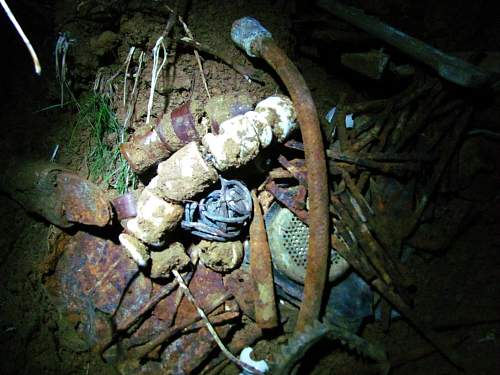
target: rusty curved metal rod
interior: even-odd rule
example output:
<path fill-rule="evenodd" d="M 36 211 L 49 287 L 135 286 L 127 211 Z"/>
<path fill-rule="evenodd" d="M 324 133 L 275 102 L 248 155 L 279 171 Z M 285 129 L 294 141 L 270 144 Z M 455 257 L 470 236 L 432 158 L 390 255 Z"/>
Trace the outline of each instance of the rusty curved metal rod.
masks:
<path fill-rule="evenodd" d="M 310 232 L 306 273 L 304 287 L 304 295 L 300 310 L 295 331 L 302 332 L 306 326 L 319 318 L 322 301 L 327 277 L 329 250 L 329 215 L 328 206 L 329 194 L 327 182 L 327 171 L 325 154 L 316 107 L 304 79 L 294 64 L 287 56 L 282 49 L 277 46 L 269 32 L 256 19 L 245 17 L 234 22 L 231 34 L 233 41 L 239 46 L 245 50 L 248 55 L 255 57 L 262 57 L 277 73 L 285 85 L 295 106 L 304 144 L 306 165 L 308 173 L 309 211 L 309 222 Z"/>

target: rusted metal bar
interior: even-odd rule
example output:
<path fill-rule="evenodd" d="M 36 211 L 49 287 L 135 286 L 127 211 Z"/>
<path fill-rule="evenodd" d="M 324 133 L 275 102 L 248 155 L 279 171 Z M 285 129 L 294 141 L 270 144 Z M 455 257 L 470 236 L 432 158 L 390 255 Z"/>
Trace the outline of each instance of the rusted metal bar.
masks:
<path fill-rule="evenodd" d="M 441 77 L 456 84 L 466 87 L 475 88 L 493 85 L 498 79 L 496 75 L 460 59 L 444 53 L 428 44 L 422 41 L 412 37 L 380 21 L 375 17 L 365 14 L 362 10 L 343 5 L 339 1 L 325 0 L 320 0 L 317 5 L 325 10 L 363 30 L 372 35 L 397 48 L 408 55 L 420 61 L 434 69 Z"/>
<path fill-rule="evenodd" d="M 325 153 L 317 111 L 309 90 L 304 79 L 296 67 L 281 48 L 273 41 L 270 33 L 262 27 L 258 21 L 252 18 L 247 17 L 234 22 L 232 30 L 232 39 L 240 46 L 246 49 L 248 55 L 262 57 L 277 73 L 287 88 L 296 110 L 304 144 L 306 164 L 308 172 L 309 210 L 309 223 L 311 228 L 308 251 L 308 261 L 304 289 L 304 298 L 300 309 L 296 327 L 296 331 L 303 331 L 306 325 L 319 318 L 328 270 L 329 246 L 329 225 L 327 171 Z"/>
<path fill-rule="evenodd" d="M 255 308 L 255 316 L 256 322 L 261 329 L 271 329 L 276 327 L 279 323 L 277 312 L 273 276 L 271 254 L 268 241 L 260 204 L 255 191 L 252 191 L 253 207 L 253 219 L 249 229 L 250 233 L 250 246 L 251 248 L 250 261 L 251 274 L 256 286 L 256 297 L 254 302 Z"/>

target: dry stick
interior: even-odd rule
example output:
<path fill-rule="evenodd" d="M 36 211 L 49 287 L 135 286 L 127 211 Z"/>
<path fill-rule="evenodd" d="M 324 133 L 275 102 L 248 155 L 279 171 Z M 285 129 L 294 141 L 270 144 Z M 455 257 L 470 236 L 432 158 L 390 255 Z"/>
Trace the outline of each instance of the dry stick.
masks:
<path fill-rule="evenodd" d="M 157 304 L 171 293 L 178 285 L 176 280 L 171 283 L 171 284 L 166 286 L 141 307 L 141 308 L 136 314 L 131 316 L 121 324 L 117 328 L 117 330 L 122 332 L 127 330 L 145 314 L 153 309 Z M 191 270 L 186 276 L 189 281 L 193 273 Z"/>
<path fill-rule="evenodd" d="M 211 317 L 211 321 L 212 325 L 215 325 L 222 324 L 235 319 L 239 317 L 240 316 L 240 312 L 236 311 L 227 311 Z M 206 323 L 198 321 L 182 329 L 182 332 L 185 333 L 199 329 L 205 327 Z"/>
<path fill-rule="evenodd" d="M 136 47 L 132 46 L 130 49 L 125 62 L 124 82 L 123 87 L 123 105 L 125 108 L 127 101 L 127 77 L 130 64 L 131 61 L 133 57 L 135 50 Z"/>
<path fill-rule="evenodd" d="M 139 80 L 144 59 L 145 54 L 142 50 L 139 56 L 139 62 L 134 84 L 130 98 L 126 115 L 123 125 L 123 129 L 128 129 L 130 120 L 134 112 L 135 106 L 136 101 L 138 97 L 138 92 L 137 88 Z"/>
<path fill-rule="evenodd" d="M 262 335 L 261 329 L 254 323 L 248 323 L 243 330 L 239 331 L 232 337 L 231 341 L 227 344 L 229 349 L 233 352 L 240 352 L 246 347 L 252 346 Z M 210 361 L 203 369 L 200 374 L 203 375 L 211 374 L 213 375 L 221 373 L 223 369 L 231 362 L 221 354 L 219 356 Z"/>
<path fill-rule="evenodd" d="M 207 83 L 205 78 L 201 61 L 199 54 L 197 50 L 193 50 L 195 56 L 197 61 L 200 72 L 200 73 L 208 98 L 212 98 L 209 92 Z M 178 18 L 180 23 L 181 23 L 186 33 L 190 39 L 194 40 L 194 38 L 191 32 L 180 16 Z"/>
<path fill-rule="evenodd" d="M 176 278 L 180 287 L 184 291 L 185 295 L 195 308 L 200 316 L 204 321 L 208 330 L 221 350 L 226 356 L 230 360 L 241 368 L 253 374 L 261 374 L 261 372 L 253 367 L 241 361 L 236 357 L 227 349 L 219 338 L 217 333 L 210 322 L 205 313 L 198 305 L 194 297 L 184 282 L 181 276 L 175 268 L 172 272 Z"/>
<path fill-rule="evenodd" d="M 9 19 L 22 39 L 28 50 L 32 58 L 35 69 L 36 74 L 41 76 L 41 66 L 38 58 L 36 53 L 29 40 L 22 29 L 11 10 L 5 0 L 0 0 L 0 3 L 7 15 Z"/>
<path fill-rule="evenodd" d="M 169 326 L 172 326 L 176 319 L 179 307 L 183 299 L 184 294 L 182 290 L 183 289 L 178 289 L 177 292 L 175 299 L 175 309 L 173 314 L 169 323 Z M 200 250 L 196 247 L 197 250 L 194 250 L 194 251 L 190 253 L 191 262 L 193 265 L 193 269 L 196 270 L 199 258 L 199 252 Z M 186 284 L 189 285 L 192 277 L 193 273 L 186 275 Z"/>

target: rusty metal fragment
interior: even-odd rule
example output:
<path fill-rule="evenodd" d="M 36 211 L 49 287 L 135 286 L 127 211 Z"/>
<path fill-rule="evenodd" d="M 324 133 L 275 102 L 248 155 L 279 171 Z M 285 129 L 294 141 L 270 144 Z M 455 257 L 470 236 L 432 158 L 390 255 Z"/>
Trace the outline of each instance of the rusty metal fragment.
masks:
<path fill-rule="evenodd" d="M 74 174 L 63 172 L 57 176 L 57 185 L 63 205 L 65 216 L 69 222 L 78 223 L 89 225 L 104 226 L 108 224 L 111 216 L 109 203 L 103 191 L 96 185 Z"/>
<path fill-rule="evenodd" d="M 182 336 L 169 345 L 164 351 L 161 356 L 163 369 L 168 373 L 177 374 L 188 374 L 193 372 L 206 359 L 217 346 L 211 335 L 206 328 L 202 328 L 200 331 Z M 232 325 L 229 323 L 219 327 L 215 327 L 217 333 L 222 340 L 230 333 Z"/>
<path fill-rule="evenodd" d="M 98 186 L 87 180 L 54 163 L 35 161 L 24 161 L 20 160 L 13 163 L 8 166 L 0 179 L 0 190 L 4 191 L 23 206 L 26 210 L 41 216 L 55 225 L 65 228 L 69 227 L 76 223 L 99 226 L 103 226 L 109 223 L 111 216 L 111 211 L 107 198 L 104 193 Z"/>
<path fill-rule="evenodd" d="M 310 205 L 309 214 L 309 225 L 316 229 L 311 232 L 309 240 L 308 263 L 305 282 L 304 297 L 296 327 L 300 332 L 308 324 L 319 317 L 327 275 L 329 250 L 329 225 L 327 172 L 323 141 L 316 109 L 309 90 L 301 74 L 284 52 L 278 47 L 272 39 L 263 39 L 260 51 L 261 56 L 273 67 L 285 84 L 291 96 L 296 109 L 305 149 L 305 156 L 308 173 L 308 185 Z"/>
<path fill-rule="evenodd" d="M 279 163 L 287 170 L 297 179 L 300 184 L 307 188 L 307 169 L 306 164 L 304 159 L 295 159 L 288 161 L 282 154 L 278 158 Z"/>
<path fill-rule="evenodd" d="M 209 306 L 213 300 L 217 300 L 227 293 L 223 282 L 222 275 L 208 268 L 201 264 L 198 264 L 197 268 L 189 285 L 191 291 L 200 307 L 203 309 Z M 153 311 L 153 315 L 162 320 L 170 321 L 175 312 L 172 308 L 176 297 L 172 294 L 167 298 L 160 302 Z M 189 301 L 183 299 L 177 311 L 175 322 L 176 325 L 182 324 L 193 319 L 197 314 L 196 310 Z"/>
<path fill-rule="evenodd" d="M 59 260 L 54 273 L 46 278 L 45 285 L 54 303 L 59 310 L 74 326 L 78 326 L 80 336 L 88 342 L 93 344 L 102 340 L 106 340 L 109 335 L 109 320 L 105 314 L 114 314 L 119 305 L 126 288 L 138 270 L 134 262 L 127 257 L 120 246 L 113 243 L 84 232 L 78 232 L 65 243 L 65 248 Z M 97 309 L 103 313 L 97 313 Z"/>
<path fill-rule="evenodd" d="M 341 57 L 341 64 L 351 69 L 372 79 L 376 80 L 380 79 L 388 64 L 390 56 L 381 51 L 368 51 L 370 52 L 354 53 L 344 53 Z"/>
<path fill-rule="evenodd" d="M 126 256 L 121 246 L 84 232 L 78 232 L 68 244 L 58 263 L 54 275 L 50 277 L 58 288 L 54 289 L 59 297 L 59 302 L 71 304 L 73 298 L 88 298 L 96 308 L 106 313 L 113 314 L 118 306 L 127 286 L 138 270 L 136 264 Z"/>
<path fill-rule="evenodd" d="M 135 172 L 139 174 L 143 173 L 155 165 L 160 161 L 170 157 L 171 152 L 162 141 L 156 130 L 153 130 L 144 134 L 135 134 L 126 142 L 120 145 L 120 151 L 131 167 Z"/>
<path fill-rule="evenodd" d="M 117 215 L 117 219 L 120 221 L 129 218 L 137 216 L 137 201 L 138 195 L 134 191 L 129 193 L 125 194 L 113 199 L 111 203 L 115 210 Z"/>
<path fill-rule="evenodd" d="M 269 191 L 277 200 L 291 211 L 303 222 L 307 225 L 309 215 L 306 209 L 306 201 L 307 191 L 305 187 L 301 185 L 293 187 L 282 187 L 277 184 L 273 181 L 270 181 L 266 186 L 266 191 Z"/>
<path fill-rule="evenodd" d="M 116 327 L 121 327 L 127 318 L 138 313 L 143 305 L 151 298 L 152 288 L 151 280 L 142 273 L 138 273 L 134 280 L 133 280 L 125 293 L 118 309 L 113 317 L 114 322 Z"/>
<path fill-rule="evenodd" d="M 224 285 L 229 292 L 233 295 L 244 314 L 251 318 L 253 320 L 255 320 L 255 308 L 254 303 L 257 292 L 253 281 L 250 274 L 243 269 L 239 268 L 231 273 L 224 276 Z"/>

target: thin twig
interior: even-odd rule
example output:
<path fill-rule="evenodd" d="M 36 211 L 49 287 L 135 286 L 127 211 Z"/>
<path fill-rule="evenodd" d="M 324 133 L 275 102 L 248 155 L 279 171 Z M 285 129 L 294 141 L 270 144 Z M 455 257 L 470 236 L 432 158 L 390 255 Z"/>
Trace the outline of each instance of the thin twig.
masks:
<path fill-rule="evenodd" d="M 229 56 L 223 51 L 216 50 L 205 45 L 188 37 L 183 37 L 177 40 L 184 44 L 210 55 L 218 59 L 239 73 L 247 80 L 262 81 L 263 79 L 263 71 L 256 69 L 252 67 L 243 65 L 236 62 Z"/>
<path fill-rule="evenodd" d="M 133 45 L 130 49 L 125 62 L 124 82 L 123 87 L 123 104 L 124 108 L 126 106 L 127 92 L 127 78 L 129 67 L 135 51 L 135 47 Z"/>
<path fill-rule="evenodd" d="M 204 75 L 200 57 L 198 51 L 194 49 L 193 51 L 197 61 L 200 72 L 200 73 L 208 98 L 212 98 L 209 92 L 207 83 Z M 188 28 L 187 26 L 180 16 L 178 18 L 180 23 L 181 23 L 186 33 L 190 39 L 194 40 L 194 38 L 191 32 Z"/>
<path fill-rule="evenodd" d="M 128 128 L 130 120 L 133 114 L 135 106 L 135 103 L 138 95 L 138 91 L 137 88 L 142 67 L 144 59 L 145 54 L 142 50 L 139 56 L 139 60 L 138 67 L 135 77 L 134 85 L 130 97 L 131 98 L 129 102 L 127 111 L 125 119 L 123 124 L 123 128 L 124 130 Z"/>

